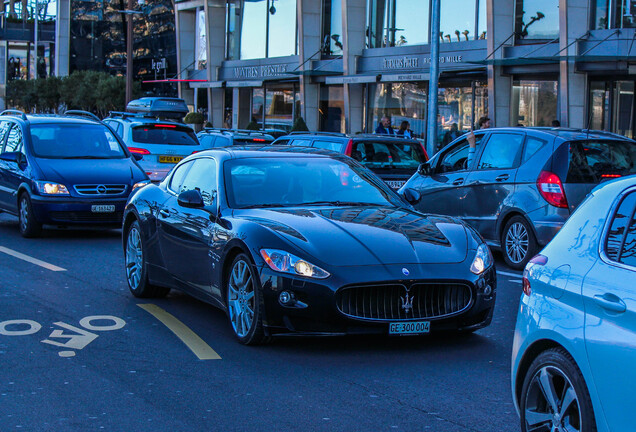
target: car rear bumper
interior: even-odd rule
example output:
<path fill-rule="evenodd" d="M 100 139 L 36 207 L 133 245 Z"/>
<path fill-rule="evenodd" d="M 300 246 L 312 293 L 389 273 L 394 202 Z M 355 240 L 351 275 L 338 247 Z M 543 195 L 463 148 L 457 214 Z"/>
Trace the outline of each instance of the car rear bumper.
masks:
<path fill-rule="evenodd" d="M 72 225 L 120 227 L 122 222 L 123 212 L 127 201 L 127 197 L 121 197 L 113 199 L 90 200 L 75 198 L 45 197 L 32 195 L 31 202 L 35 217 L 41 224 L 63 226 Z M 93 211 L 93 206 L 97 205 L 102 206 L 114 206 L 114 211 L 102 212 Z"/>

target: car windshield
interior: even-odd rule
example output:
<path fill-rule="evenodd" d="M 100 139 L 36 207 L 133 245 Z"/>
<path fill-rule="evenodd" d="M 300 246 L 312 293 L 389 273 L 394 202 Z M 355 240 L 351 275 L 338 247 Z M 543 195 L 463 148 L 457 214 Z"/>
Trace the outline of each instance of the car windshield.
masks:
<path fill-rule="evenodd" d="M 183 145 L 199 145 L 199 142 L 194 132 L 191 128 L 177 125 L 167 124 L 150 124 L 132 128 L 132 138 L 135 143 L 148 144 Z"/>
<path fill-rule="evenodd" d="M 30 128 L 34 154 L 39 157 L 46 158 L 69 159 L 102 159 L 125 158 L 126 154 L 115 136 L 106 126 L 99 124 L 32 124 Z"/>
<path fill-rule="evenodd" d="M 302 158 L 298 159 L 265 157 L 257 159 L 234 159 L 224 163 L 224 175 L 228 202 L 232 208 L 265 207 L 279 207 L 325 205 L 395 205 L 400 201 L 389 189 L 384 187 L 364 168 L 337 160 L 325 158 Z"/>
<path fill-rule="evenodd" d="M 412 169 L 417 169 L 420 164 L 426 161 L 421 144 L 407 141 L 403 142 L 385 142 L 363 141 L 353 143 L 351 157 L 355 159 L 371 169 L 385 168 Z"/>

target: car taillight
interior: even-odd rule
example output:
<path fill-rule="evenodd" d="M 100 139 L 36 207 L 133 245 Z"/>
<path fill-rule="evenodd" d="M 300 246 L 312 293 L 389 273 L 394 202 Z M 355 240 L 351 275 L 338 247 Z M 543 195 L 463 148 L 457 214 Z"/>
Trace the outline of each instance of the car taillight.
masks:
<path fill-rule="evenodd" d="M 132 153 L 134 153 L 144 155 L 149 155 L 150 153 L 147 149 L 131 147 L 128 147 L 128 150 Z"/>
<path fill-rule="evenodd" d="M 531 294 L 531 286 L 530 282 L 528 278 L 528 268 L 531 264 L 543 266 L 547 264 L 548 260 L 546 256 L 539 254 L 532 258 L 528 263 L 528 264 L 524 270 L 522 279 L 523 287 L 523 293 L 528 296 L 532 295 Z"/>
<path fill-rule="evenodd" d="M 350 139 L 347 144 L 344 154 L 348 156 L 350 156 L 352 155 L 353 141 L 354 140 Z"/>
<path fill-rule="evenodd" d="M 562 183 L 559 177 L 554 173 L 547 171 L 541 171 L 541 172 L 537 180 L 537 187 L 542 197 L 550 204 L 559 208 L 568 208 L 568 205 Z"/>
<path fill-rule="evenodd" d="M 619 174 L 603 174 L 602 173 L 601 178 L 606 179 L 620 178 L 622 176 Z"/>
<path fill-rule="evenodd" d="M 425 162 L 429 160 L 429 158 L 424 144 L 422 143 L 420 143 L 425 158 L 423 162 Z"/>

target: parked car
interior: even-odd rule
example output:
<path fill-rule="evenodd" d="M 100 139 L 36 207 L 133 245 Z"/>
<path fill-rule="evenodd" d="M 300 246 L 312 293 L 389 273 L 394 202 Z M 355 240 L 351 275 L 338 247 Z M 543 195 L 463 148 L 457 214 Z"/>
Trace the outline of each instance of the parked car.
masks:
<path fill-rule="evenodd" d="M 170 98 L 144 98 L 131 102 L 127 107 L 140 112 L 111 112 L 109 117 L 104 119 L 104 123 L 113 129 L 124 142 L 130 152 L 143 156 L 139 163 L 151 180 L 156 182 L 161 181 L 174 166 L 179 161 L 193 153 L 201 150 L 200 144 L 192 128 L 188 125 L 171 120 L 162 119 L 161 117 L 175 117 L 182 116 L 182 110 L 173 112 L 165 110 L 176 107 L 165 105 L 169 102 L 177 104 L 182 99 Z M 152 99 L 153 104 L 147 103 L 148 107 L 138 106 L 146 99 Z M 153 106 L 157 111 L 152 111 Z"/>
<path fill-rule="evenodd" d="M 24 237 L 36 237 L 41 233 L 42 225 L 67 226 L 71 225 L 121 227 L 124 206 L 131 192 L 149 181 L 147 176 L 139 166 L 134 155 L 130 153 L 114 133 L 90 113 L 67 111 L 65 116 L 26 115 L 19 111 L 10 110 L 0 113 L 0 210 L 19 216 L 19 230 Z"/>
<path fill-rule="evenodd" d="M 636 401 L 636 287 L 636 175 L 597 186 L 552 241 L 526 267 L 523 278 L 523 292 L 517 320 L 512 353 L 512 387 L 515 404 L 521 417 L 522 431 L 634 431 L 633 407 Z"/>
<path fill-rule="evenodd" d="M 456 216 L 475 227 L 491 246 L 502 249 L 506 265 L 516 269 L 523 269 L 525 265 L 538 251 L 540 247 L 548 243 L 587 194 L 599 183 L 613 178 L 636 173 L 636 141 L 611 133 L 560 128 L 498 128 L 474 132 L 478 142 L 475 156 L 471 166 L 467 166 L 468 144 L 466 134 L 454 141 L 439 152 L 415 174 L 411 178 L 404 187 L 416 190 L 423 196 L 417 207 L 421 211 Z"/>
<path fill-rule="evenodd" d="M 227 311 L 233 332 L 242 344 L 260 343 L 277 334 L 420 334 L 453 331 L 470 332 L 490 324 L 495 303 L 496 273 L 489 249 L 475 230 L 456 219 L 418 213 L 374 174 L 350 158 L 330 151 L 284 146 L 224 147 L 202 152 L 184 159 L 161 184 L 145 187 L 132 197 L 126 208 L 123 241 L 127 282 L 135 297 L 165 296 L 172 287 L 182 290 Z M 417 196 L 407 192 L 404 197 L 416 202 Z"/>
<path fill-rule="evenodd" d="M 253 144 L 260 145 L 272 143 L 274 141 L 274 137 L 265 132 L 248 130 L 232 129 L 206 128 L 197 134 L 199 140 L 203 149 L 207 149 L 238 145 L 246 145 Z"/>
<path fill-rule="evenodd" d="M 292 132 L 291 134 L 277 139 L 274 144 L 312 147 L 330 150 L 350 156 L 368 168 L 381 178 L 391 187 L 396 190 L 403 186 L 408 179 L 417 170 L 420 165 L 428 160 L 428 156 L 422 144 L 418 140 L 391 136 L 386 136 L 374 134 L 366 134 L 350 135 L 326 132 Z"/>

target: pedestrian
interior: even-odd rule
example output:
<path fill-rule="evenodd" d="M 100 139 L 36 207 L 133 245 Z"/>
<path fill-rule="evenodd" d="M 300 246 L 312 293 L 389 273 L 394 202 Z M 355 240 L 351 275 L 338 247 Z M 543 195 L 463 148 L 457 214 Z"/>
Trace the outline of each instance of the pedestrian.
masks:
<path fill-rule="evenodd" d="M 556 128 L 561 126 L 560 121 L 555 119 L 555 120 L 552 121 L 551 125 Z"/>
<path fill-rule="evenodd" d="M 451 126 L 450 130 L 446 132 L 444 136 L 442 141 L 442 145 L 443 147 L 455 140 L 460 134 L 459 133 L 458 127 L 457 123 L 452 123 Z"/>
<path fill-rule="evenodd" d="M 406 138 L 413 138 L 413 133 L 410 129 L 410 123 L 405 120 L 401 122 L 399 130 L 397 131 L 397 135 Z"/>
<path fill-rule="evenodd" d="M 487 117 L 487 116 L 483 116 L 479 119 L 478 124 L 478 129 L 483 129 L 490 128 L 490 118 Z"/>
<path fill-rule="evenodd" d="M 375 128 L 375 133 L 378 134 L 395 135 L 395 131 L 392 127 L 390 118 L 387 116 L 383 116 L 381 119 L 380 123 L 376 129 Z"/>

